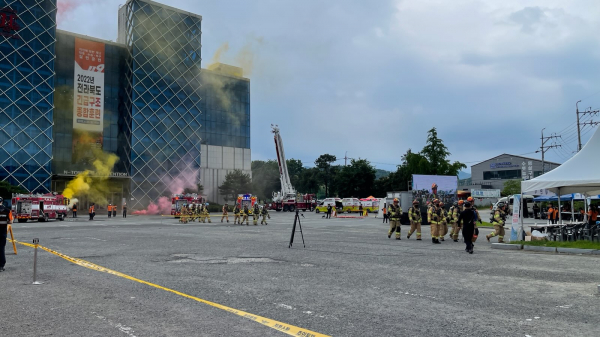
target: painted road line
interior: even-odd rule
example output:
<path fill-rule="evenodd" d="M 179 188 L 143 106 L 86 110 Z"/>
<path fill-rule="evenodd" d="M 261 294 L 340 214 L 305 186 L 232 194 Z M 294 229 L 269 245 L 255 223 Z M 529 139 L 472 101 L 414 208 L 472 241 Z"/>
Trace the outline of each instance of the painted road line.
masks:
<path fill-rule="evenodd" d="M 38 245 L 39 248 L 77 265 L 90 269 L 110 274 L 143 284 L 182 296 L 237 315 L 264 325 L 292 336 L 311 337 L 329 337 L 328 335 L 322 334 L 281 322 L 232 308 L 193 296 L 143 280 L 133 277 L 123 273 L 106 268 L 78 258 L 74 258 L 55 251 L 43 246 Z M 24 242 L 14 241 L 20 244 L 30 247 L 35 247 L 36 245 Z"/>

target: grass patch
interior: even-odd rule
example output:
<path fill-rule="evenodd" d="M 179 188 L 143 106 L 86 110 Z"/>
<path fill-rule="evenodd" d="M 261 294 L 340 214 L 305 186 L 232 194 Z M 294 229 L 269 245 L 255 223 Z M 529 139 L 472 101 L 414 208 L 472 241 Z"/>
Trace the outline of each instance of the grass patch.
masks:
<path fill-rule="evenodd" d="M 477 226 L 480 227 L 489 227 L 493 228 L 493 224 L 492 224 L 488 222 L 482 221 L 484 222 L 480 223 L 478 221 Z"/>
<path fill-rule="evenodd" d="M 568 241 L 564 242 L 556 241 L 511 241 L 510 244 L 514 244 L 536 246 L 554 247 L 567 248 L 590 249 L 600 250 L 600 242 L 593 242 L 585 240 L 580 241 Z"/>

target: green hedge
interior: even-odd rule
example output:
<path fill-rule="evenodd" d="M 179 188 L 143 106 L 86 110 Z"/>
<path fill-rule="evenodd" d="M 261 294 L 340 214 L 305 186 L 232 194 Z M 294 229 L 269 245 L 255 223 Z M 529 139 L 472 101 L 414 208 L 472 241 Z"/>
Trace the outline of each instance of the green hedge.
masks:
<path fill-rule="evenodd" d="M 568 248 L 591 249 L 600 250 L 600 243 L 596 242 L 593 242 L 585 240 L 578 241 L 511 241 L 510 244 L 537 246 L 553 247 Z"/>

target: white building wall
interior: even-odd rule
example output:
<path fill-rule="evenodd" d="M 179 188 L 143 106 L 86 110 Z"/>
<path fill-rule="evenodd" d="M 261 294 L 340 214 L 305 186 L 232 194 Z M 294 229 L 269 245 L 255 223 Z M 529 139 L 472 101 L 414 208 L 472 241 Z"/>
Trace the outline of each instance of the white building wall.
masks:
<path fill-rule="evenodd" d="M 243 173 L 251 175 L 251 149 L 206 145 L 201 145 L 201 170 L 200 175 L 201 183 L 204 187 L 204 194 L 209 202 L 215 202 L 221 204 L 225 202 L 220 195 L 218 187 L 225 181 L 226 174 L 236 169 L 241 169 Z"/>

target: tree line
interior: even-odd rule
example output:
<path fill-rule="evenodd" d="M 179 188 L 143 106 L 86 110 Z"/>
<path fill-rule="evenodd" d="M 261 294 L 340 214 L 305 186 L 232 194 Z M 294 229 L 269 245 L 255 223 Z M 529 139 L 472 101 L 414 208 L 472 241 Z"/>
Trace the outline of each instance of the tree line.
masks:
<path fill-rule="evenodd" d="M 314 162 L 314 167 L 305 167 L 299 159 L 290 159 L 286 161 L 291 182 L 295 189 L 301 193 L 311 193 L 316 194 L 318 198 L 333 197 L 366 197 L 372 195 L 376 197 L 384 197 L 388 191 L 407 191 L 413 174 L 438 175 L 449 175 L 456 176 L 460 170 L 466 168 L 466 164 L 456 161 L 451 163 L 448 158 L 451 154 L 437 134 L 437 130 L 433 128 L 428 131 L 426 144 L 420 152 L 414 152 L 410 149 L 400 158 L 400 162 L 395 171 L 377 178 L 378 173 L 374 166 L 366 159 L 351 159 L 349 165 L 340 165 L 336 156 L 331 154 L 322 154 Z M 219 188 L 221 194 L 228 200 L 235 200 L 239 194 L 251 193 L 261 200 L 271 200 L 273 192 L 281 190 L 278 164 L 276 160 L 256 160 L 251 162 L 252 177 L 238 169 L 227 174 L 224 182 Z"/>

